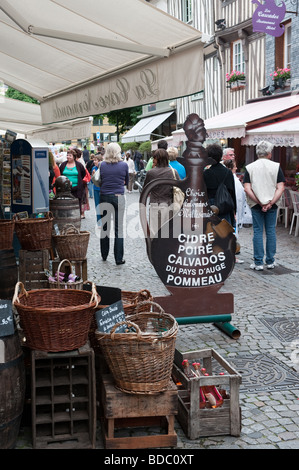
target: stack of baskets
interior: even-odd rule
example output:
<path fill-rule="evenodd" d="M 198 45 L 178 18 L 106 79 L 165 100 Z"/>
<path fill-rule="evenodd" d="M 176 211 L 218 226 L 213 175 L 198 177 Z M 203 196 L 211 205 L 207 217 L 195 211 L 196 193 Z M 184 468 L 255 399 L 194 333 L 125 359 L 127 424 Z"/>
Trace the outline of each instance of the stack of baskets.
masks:
<path fill-rule="evenodd" d="M 110 333 L 95 332 L 96 338 L 115 381 L 115 386 L 124 392 L 132 394 L 156 394 L 165 391 L 169 385 L 174 359 L 176 338 L 178 330 L 178 324 L 173 316 L 164 312 L 162 308 L 156 304 L 148 302 L 161 310 L 159 312 L 149 311 L 145 311 L 137 313 L 128 317 L 126 321 L 117 323 L 112 329 Z M 133 332 L 129 331 L 124 333 L 115 333 L 115 331 L 121 324 L 126 324 Z"/>
<path fill-rule="evenodd" d="M 100 298 L 97 293 L 94 284 L 91 292 L 83 290 L 71 289 L 57 289 L 54 296 L 52 289 L 40 289 L 32 290 L 27 292 L 21 282 L 18 282 L 15 287 L 15 291 L 13 299 L 13 304 L 17 311 L 19 323 L 24 335 L 24 344 L 32 349 L 50 352 L 56 352 L 69 351 L 80 348 L 86 344 L 93 314 L 100 302 Z M 18 290 L 21 289 L 20 295 Z"/>
<path fill-rule="evenodd" d="M 143 302 L 152 301 L 151 293 L 148 290 L 144 289 L 137 292 L 131 291 L 121 291 L 121 298 L 123 305 L 124 312 L 126 317 L 135 313 L 138 306 L 138 311 L 147 310 L 147 305 L 143 305 Z M 100 350 L 98 342 L 95 335 L 97 328 L 96 315 L 94 315 L 92 321 L 89 335 L 89 339 L 92 346 L 97 353 Z M 99 305 L 98 310 L 104 309 L 108 305 Z"/>
<path fill-rule="evenodd" d="M 47 212 L 43 218 L 19 218 L 18 214 L 14 215 L 15 225 L 15 231 L 20 243 L 23 250 L 27 250 L 29 251 L 34 250 L 51 249 L 52 234 L 53 222 L 53 216 L 51 212 Z"/>
<path fill-rule="evenodd" d="M 15 224 L 15 220 L 14 219 L 10 220 L 2 219 L 0 221 L 0 250 L 8 250 L 12 249 L 13 245 L 13 237 Z"/>
<path fill-rule="evenodd" d="M 58 255 L 60 259 L 77 260 L 84 260 L 86 257 L 90 235 L 90 232 L 86 231 L 80 231 L 72 224 L 66 224 L 63 228 L 60 235 L 53 235 L 53 239 L 56 250 Z"/>

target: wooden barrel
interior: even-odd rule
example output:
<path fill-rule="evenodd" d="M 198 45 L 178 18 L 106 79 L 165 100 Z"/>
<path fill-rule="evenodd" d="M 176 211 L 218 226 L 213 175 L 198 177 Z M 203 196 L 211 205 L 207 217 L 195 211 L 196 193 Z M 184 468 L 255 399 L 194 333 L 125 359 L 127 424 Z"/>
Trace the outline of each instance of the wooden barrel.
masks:
<path fill-rule="evenodd" d="M 14 448 L 18 437 L 23 410 L 24 406 L 26 381 L 24 358 L 17 331 L 12 335 L 0 337 L 0 427 L 0 449 L 9 449 Z"/>
<path fill-rule="evenodd" d="M 15 286 L 18 281 L 18 266 L 17 266 L 15 254 L 13 248 L 8 250 L 0 250 L 0 299 L 12 299 L 14 294 Z"/>
<path fill-rule="evenodd" d="M 57 224 L 60 232 L 66 224 L 73 224 L 80 232 L 81 224 L 81 217 L 79 204 L 79 200 L 76 198 L 55 198 L 52 200 L 50 200 L 50 210 L 52 213 L 54 218 L 53 223 L 53 234 L 55 234 L 54 224 Z"/>

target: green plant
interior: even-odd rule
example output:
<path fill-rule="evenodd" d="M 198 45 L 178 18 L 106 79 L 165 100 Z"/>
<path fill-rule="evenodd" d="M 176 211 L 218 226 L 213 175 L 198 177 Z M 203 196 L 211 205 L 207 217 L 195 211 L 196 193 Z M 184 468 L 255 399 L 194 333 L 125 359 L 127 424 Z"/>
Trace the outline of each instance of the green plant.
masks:
<path fill-rule="evenodd" d="M 231 73 L 227 73 L 226 76 L 226 82 L 228 83 L 232 83 L 238 81 L 244 81 L 246 77 L 244 72 L 238 71 L 233 70 Z"/>
<path fill-rule="evenodd" d="M 142 154 L 146 153 L 150 153 L 151 151 L 151 141 L 145 141 L 147 142 L 142 142 L 140 145 L 139 150 Z"/>
<path fill-rule="evenodd" d="M 134 151 L 138 149 L 139 149 L 139 144 L 140 143 L 132 141 L 134 142 L 127 142 L 123 144 L 122 149 L 122 150 L 126 152 L 126 151 L 130 150 L 130 149 Z"/>

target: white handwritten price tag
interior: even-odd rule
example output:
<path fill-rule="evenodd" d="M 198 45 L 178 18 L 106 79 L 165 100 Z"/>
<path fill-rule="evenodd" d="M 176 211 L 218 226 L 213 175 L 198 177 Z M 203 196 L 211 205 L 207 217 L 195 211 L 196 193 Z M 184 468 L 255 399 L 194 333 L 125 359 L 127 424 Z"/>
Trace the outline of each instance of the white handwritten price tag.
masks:
<path fill-rule="evenodd" d="M 14 334 L 14 326 L 12 308 L 12 302 L 9 300 L 0 300 L 0 337 L 6 336 Z"/>

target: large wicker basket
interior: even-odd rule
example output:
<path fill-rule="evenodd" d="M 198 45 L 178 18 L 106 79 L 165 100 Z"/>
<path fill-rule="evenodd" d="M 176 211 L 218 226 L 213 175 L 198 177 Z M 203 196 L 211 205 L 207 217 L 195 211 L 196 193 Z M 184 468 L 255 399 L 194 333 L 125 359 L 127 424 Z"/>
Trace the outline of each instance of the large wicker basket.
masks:
<path fill-rule="evenodd" d="M 65 259 L 63 259 L 60 263 L 57 270 L 57 280 L 53 280 L 49 279 L 49 287 L 55 289 L 83 289 L 83 281 L 84 280 L 80 279 L 77 281 L 71 282 L 67 282 L 59 281 L 59 274 L 61 271 L 63 265 L 67 263 L 70 268 L 70 272 L 72 273 L 72 265 L 69 260 Z"/>
<path fill-rule="evenodd" d="M 0 221 L 0 250 L 5 250 L 12 249 L 13 243 L 13 237 L 15 224 L 15 220 L 14 219 L 10 220 L 2 219 Z"/>
<path fill-rule="evenodd" d="M 72 224 L 66 224 L 62 230 L 60 235 L 53 235 L 53 239 L 56 250 L 58 255 L 60 259 L 77 260 L 83 260 L 86 258 L 89 240 L 90 236 L 90 232 L 86 231 L 80 231 Z"/>
<path fill-rule="evenodd" d="M 173 365 L 175 350 L 175 344 L 178 328 L 178 324 L 173 316 L 162 311 L 161 313 L 153 312 L 141 312 L 135 315 L 130 316 L 125 322 L 120 322 L 115 325 L 110 333 L 95 332 L 96 338 L 101 349 L 105 360 L 114 378 L 115 386 L 124 392 L 134 394 L 156 394 L 166 390 L 169 384 Z M 115 333 L 115 329 L 122 324 L 126 324 L 130 327 L 134 328 L 136 332 Z"/>
<path fill-rule="evenodd" d="M 98 305 L 100 299 L 94 287 L 91 292 L 83 290 L 65 289 L 42 289 L 26 291 L 22 282 L 17 282 L 13 299 L 13 304 L 17 311 L 19 318 L 19 322 L 25 337 L 25 345 L 32 349 L 53 352 L 68 351 L 80 348 L 87 342 L 90 325 L 94 312 Z M 21 289 L 20 295 L 18 290 Z"/>
<path fill-rule="evenodd" d="M 22 249 L 30 251 L 45 249 L 51 249 L 52 232 L 53 222 L 53 216 L 51 212 L 46 213 L 44 218 L 28 218 L 24 219 L 18 218 L 17 214 L 14 216 L 15 220 L 15 231 L 21 245 Z"/>

